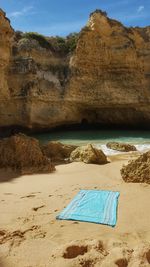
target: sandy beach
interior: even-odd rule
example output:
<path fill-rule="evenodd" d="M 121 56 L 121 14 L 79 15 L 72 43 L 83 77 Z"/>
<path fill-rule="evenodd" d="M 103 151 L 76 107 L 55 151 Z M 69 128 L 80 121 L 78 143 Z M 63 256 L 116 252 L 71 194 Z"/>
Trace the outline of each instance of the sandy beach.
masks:
<path fill-rule="evenodd" d="M 47 1 L 20 1 L 0 0 L 0 7 L 0 267 L 150 267 L 150 24 L 150 0 L 136 1 L 131 0 L 113 1 L 81 1 L 75 0 Z M 85 221 L 73 221 L 77 218 Z M 69 204 L 69 208 L 62 212 Z"/>
<path fill-rule="evenodd" d="M 120 170 L 123 164 L 125 164 L 130 156 L 125 155 L 120 158 L 116 156 L 112 158 L 112 162 L 105 165 L 98 165 L 78 163 L 73 163 L 66 165 L 60 165 L 56 167 L 56 172 L 44 175 L 30 175 L 15 178 L 11 173 L 0 172 L 0 241 L 0 267 L 57 267 L 61 266 L 66 267 L 99 267 L 97 266 L 110 267 L 116 266 L 123 267 L 136 267 L 141 266 L 145 267 L 150 265 L 150 214 L 149 210 L 150 186 L 146 184 L 128 184 L 123 181 L 120 174 Z M 67 205 L 80 189 L 114 190 L 120 192 L 117 224 L 115 228 L 103 225 L 89 223 L 68 221 L 60 221 L 55 219 L 57 214 Z"/>

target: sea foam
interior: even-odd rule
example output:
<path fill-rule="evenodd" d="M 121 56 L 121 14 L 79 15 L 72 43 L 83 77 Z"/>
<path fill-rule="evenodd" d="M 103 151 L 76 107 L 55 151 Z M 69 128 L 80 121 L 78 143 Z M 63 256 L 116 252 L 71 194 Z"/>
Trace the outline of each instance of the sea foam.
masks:
<path fill-rule="evenodd" d="M 101 149 L 105 154 L 105 155 L 109 156 L 112 155 L 125 154 L 130 152 L 127 152 L 122 152 L 115 150 L 110 149 L 104 144 L 96 144 L 94 145 L 97 149 Z M 137 150 L 137 151 L 141 152 L 145 152 L 149 150 L 150 150 L 150 143 L 146 144 L 136 144 L 135 146 Z M 133 153 L 133 151 L 131 151 L 130 153 Z"/>

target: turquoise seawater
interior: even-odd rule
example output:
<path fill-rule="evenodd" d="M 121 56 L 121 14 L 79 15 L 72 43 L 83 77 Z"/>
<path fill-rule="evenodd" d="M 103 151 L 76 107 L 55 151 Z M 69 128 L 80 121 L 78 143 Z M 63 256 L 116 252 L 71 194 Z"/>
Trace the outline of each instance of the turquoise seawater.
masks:
<path fill-rule="evenodd" d="M 52 140 L 59 141 L 66 144 L 83 145 L 90 143 L 102 149 L 107 154 L 115 154 L 118 152 L 112 151 L 106 147 L 106 143 L 111 141 L 122 142 L 128 143 L 136 145 L 137 149 L 140 151 L 145 151 L 150 149 L 150 131 L 134 131 L 120 130 L 122 131 L 114 130 L 89 130 L 85 131 L 58 131 L 47 133 L 37 134 L 33 136 L 39 139 L 42 144 L 47 143 L 47 142 Z"/>

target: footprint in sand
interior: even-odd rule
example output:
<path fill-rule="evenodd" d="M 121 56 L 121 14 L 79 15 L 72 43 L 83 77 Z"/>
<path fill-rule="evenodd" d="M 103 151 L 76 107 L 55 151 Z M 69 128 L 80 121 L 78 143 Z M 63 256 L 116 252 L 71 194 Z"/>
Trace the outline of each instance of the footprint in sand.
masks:
<path fill-rule="evenodd" d="M 30 219 L 26 217 L 18 217 L 17 220 L 21 221 L 22 219 L 23 224 L 28 223 L 29 222 L 31 218 Z"/>
<path fill-rule="evenodd" d="M 115 264 L 119 267 L 127 267 L 128 266 L 128 262 L 126 258 L 121 258 L 123 259 L 117 259 L 119 260 L 115 261 Z"/>
<path fill-rule="evenodd" d="M 28 195 L 20 197 L 21 199 L 26 198 L 33 198 L 37 195 L 31 194 Z"/>
<path fill-rule="evenodd" d="M 12 232 L 4 231 L 6 230 L 1 230 L 0 233 L 0 243 L 1 245 L 7 242 L 10 242 L 10 247 L 14 246 L 12 245 L 16 245 L 16 246 L 21 244 L 22 241 L 24 241 L 24 235 L 22 231 L 18 230 Z"/>
<path fill-rule="evenodd" d="M 60 259 L 64 259 L 64 263 L 68 261 L 70 264 L 69 266 L 96 267 L 100 266 L 105 267 L 109 267 L 113 266 L 124 267 L 132 266 L 137 267 L 142 267 L 150 266 L 150 246 L 143 243 L 142 247 L 136 247 L 132 249 L 123 242 L 114 242 L 110 245 L 109 243 L 103 243 L 103 241 L 95 240 L 88 240 L 90 241 L 85 240 L 84 242 L 79 241 L 61 246 L 52 254 L 55 262 L 56 258 L 56 263 L 60 261 Z"/>
<path fill-rule="evenodd" d="M 23 221 L 24 224 L 29 222 L 31 220 L 29 218 L 25 218 Z"/>
<path fill-rule="evenodd" d="M 6 235 L 7 231 L 5 230 L 0 230 L 0 237 L 1 237 L 5 235 Z"/>
<path fill-rule="evenodd" d="M 146 253 L 146 258 L 149 264 L 150 264 L 150 248 Z"/>
<path fill-rule="evenodd" d="M 68 259 L 72 259 L 78 257 L 79 255 L 83 255 L 88 252 L 88 246 L 81 245 L 83 246 L 75 245 L 71 245 L 73 246 L 69 246 L 65 249 L 67 250 L 63 253 L 63 258 Z"/>
<path fill-rule="evenodd" d="M 26 235 L 29 234 L 28 239 L 39 238 L 44 238 L 46 236 L 46 232 L 41 230 L 41 226 L 35 225 L 33 225 L 33 226 L 23 231 L 19 230 L 14 230 L 16 231 L 11 232 L 4 230 L 0 230 L 0 243 L 1 245 L 8 242 L 10 243 L 10 247 L 9 251 L 11 251 L 11 248 L 14 246 L 20 246 L 22 242 L 26 240 Z"/>
<path fill-rule="evenodd" d="M 42 192 L 31 192 L 31 194 L 40 194 Z"/>
<path fill-rule="evenodd" d="M 56 260 L 59 260 L 60 256 L 62 259 L 63 257 L 65 261 L 67 260 L 71 262 L 72 264 L 69 266 L 73 266 L 73 262 L 75 266 L 90 267 L 94 267 L 97 262 L 101 263 L 101 260 L 109 253 L 106 253 L 105 249 L 103 246 L 102 242 L 97 242 L 90 241 L 89 243 L 85 242 L 83 243 L 79 241 L 74 242 L 76 243 L 66 245 L 61 248 L 63 249 L 58 249 L 55 255 L 54 253 L 53 256 Z"/>
<path fill-rule="evenodd" d="M 44 205 L 40 205 L 42 206 L 34 207 L 33 206 L 32 210 L 37 211 L 42 208 L 46 206 Z"/>

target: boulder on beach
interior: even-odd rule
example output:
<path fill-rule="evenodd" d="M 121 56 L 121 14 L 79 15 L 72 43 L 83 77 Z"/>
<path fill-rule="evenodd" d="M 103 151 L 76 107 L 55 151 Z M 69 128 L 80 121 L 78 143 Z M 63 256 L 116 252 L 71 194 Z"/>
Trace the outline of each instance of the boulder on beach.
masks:
<path fill-rule="evenodd" d="M 7 138 L 5 138 L 0 141 L 0 168 L 10 168 L 15 171 L 19 172 L 21 174 L 45 173 L 48 173 L 54 171 L 55 169 L 54 165 L 51 162 L 42 152 L 40 148 L 39 141 L 35 139 L 22 134 L 18 134 Z"/>
<path fill-rule="evenodd" d="M 104 164 L 108 163 L 107 158 L 103 152 L 102 150 L 99 150 L 95 148 L 90 144 L 87 144 L 89 145 L 79 147 L 77 148 L 71 153 L 70 158 L 71 161 L 74 161 L 87 163 L 100 164 Z"/>
<path fill-rule="evenodd" d="M 140 156 L 135 160 L 130 161 L 128 164 L 128 165 L 122 167 L 121 172 L 122 177 L 125 182 L 142 183 L 146 183 L 150 184 L 150 151 L 148 151 Z"/>
<path fill-rule="evenodd" d="M 110 149 L 116 150 L 122 152 L 124 152 L 137 151 L 136 147 L 133 145 L 132 145 L 125 143 L 114 142 L 110 142 L 105 145 Z"/>
<path fill-rule="evenodd" d="M 57 141 L 50 141 L 48 144 L 41 146 L 42 151 L 44 155 L 52 160 L 52 162 L 56 163 L 57 164 L 63 163 L 67 163 L 69 160 L 71 152 L 77 148 L 77 146 L 73 145 L 71 145 L 63 144 Z"/>

